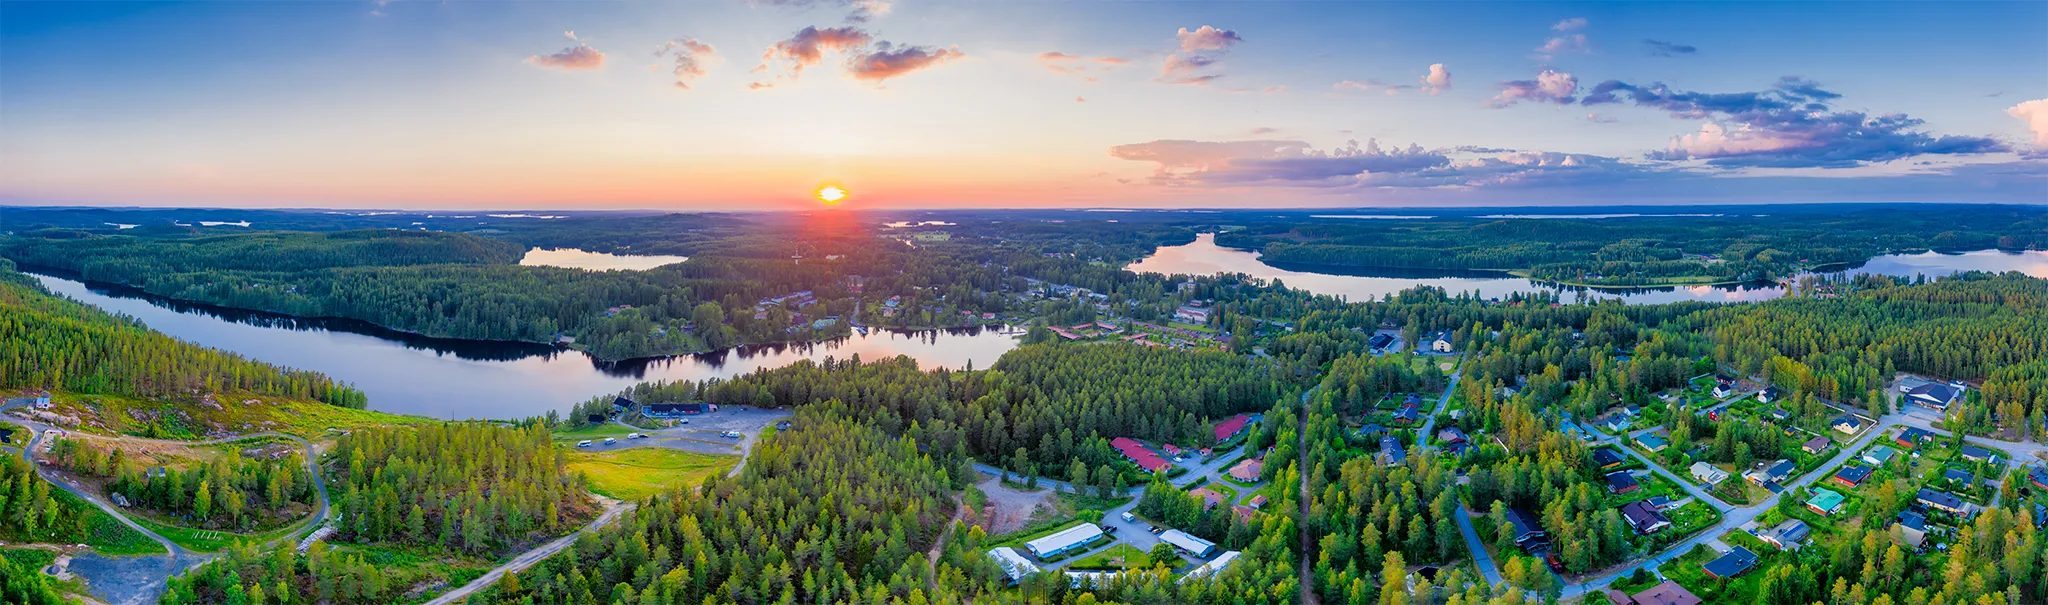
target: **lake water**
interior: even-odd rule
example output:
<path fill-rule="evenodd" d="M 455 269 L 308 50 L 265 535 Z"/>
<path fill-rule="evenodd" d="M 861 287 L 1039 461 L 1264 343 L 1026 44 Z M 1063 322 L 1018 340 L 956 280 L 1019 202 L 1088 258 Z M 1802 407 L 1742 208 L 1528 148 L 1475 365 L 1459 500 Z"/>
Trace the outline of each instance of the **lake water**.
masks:
<path fill-rule="evenodd" d="M 47 289 L 109 311 L 135 316 L 154 329 L 190 342 L 231 351 L 274 364 L 319 371 L 356 386 L 368 395 L 370 409 L 448 419 L 527 417 L 561 410 L 594 396 L 611 394 L 644 380 L 694 380 L 729 377 L 809 359 L 861 357 L 870 360 L 901 354 L 915 358 L 922 367 L 985 368 L 1017 345 L 1016 336 L 997 329 L 972 328 L 937 331 L 880 331 L 822 343 L 755 346 L 697 355 L 603 364 L 580 352 L 535 344 L 439 339 L 397 332 L 350 320 L 305 319 L 177 302 L 126 288 L 35 274 Z"/>
<path fill-rule="evenodd" d="M 1131 271 L 1170 274 L 1208 275 L 1221 272 L 1240 273 L 1281 282 L 1290 287 L 1357 301 L 1383 297 L 1419 285 L 1441 286 L 1454 295 L 1477 290 L 1483 298 L 1505 297 L 1515 293 L 1562 292 L 1564 300 L 1575 300 L 1580 292 L 1593 299 L 1618 298 L 1629 304 L 1658 304 L 1684 301 L 1735 302 L 1767 300 L 1784 295 L 1783 288 L 1770 284 L 1629 289 L 1562 288 L 1498 272 L 1471 271 L 1370 269 L 1342 272 L 1320 267 L 1272 266 L 1260 260 L 1260 252 L 1226 248 L 1215 245 L 1214 234 L 1199 234 L 1192 244 L 1160 247 L 1154 254 L 1126 267 Z M 1957 254 L 1927 253 L 1876 257 L 1861 265 L 1830 273 L 1834 275 L 1863 273 L 1908 276 L 1923 274 L 1932 277 L 1970 270 L 2002 271 L 2017 270 L 2036 277 L 2048 277 L 2048 251 L 2007 252 L 1987 250 Z"/>
<path fill-rule="evenodd" d="M 536 247 L 529 250 L 518 263 L 527 266 L 545 266 L 603 271 L 610 270 L 645 270 L 686 261 L 689 257 L 669 255 L 619 255 L 568 248 L 558 249 L 545 249 Z"/>

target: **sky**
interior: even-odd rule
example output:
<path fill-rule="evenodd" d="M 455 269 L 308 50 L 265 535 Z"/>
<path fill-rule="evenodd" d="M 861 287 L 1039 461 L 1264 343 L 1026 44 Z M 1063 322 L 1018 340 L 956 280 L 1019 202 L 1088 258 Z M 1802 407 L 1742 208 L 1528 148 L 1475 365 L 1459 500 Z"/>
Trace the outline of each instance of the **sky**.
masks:
<path fill-rule="evenodd" d="M 1363 207 L 1918 201 L 2048 204 L 2048 2 L 1835 3 L 1127 2 L 864 0 L 721 0 L 650 2 L 380 0 L 180 3 L 0 0 L 0 204 L 213 207 L 790 209 L 816 207 L 812 192 L 829 183 L 851 192 L 843 207 Z"/>

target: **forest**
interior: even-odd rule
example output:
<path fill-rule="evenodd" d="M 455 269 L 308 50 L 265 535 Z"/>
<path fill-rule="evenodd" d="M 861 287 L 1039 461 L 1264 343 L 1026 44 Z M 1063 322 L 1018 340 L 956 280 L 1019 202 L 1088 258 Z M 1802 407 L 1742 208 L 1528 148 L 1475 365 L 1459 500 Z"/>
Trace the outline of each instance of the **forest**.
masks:
<path fill-rule="evenodd" d="M 362 408 L 366 402 L 361 392 L 319 373 L 289 369 L 249 359 L 234 353 L 193 345 L 153 331 L 131 318 L 109 314 L 96 308 L 49 294 L 32 278 L 15 271 L 12 263 L 0 258 L 0 324 L 0 387 L 54 389 L 79 393 L 181 398 L 218 391 L 237 391 L 323 401 L 340 407 Z"/>
<path fill-rule="evenodd" d="M 432 546 L 472 554 L 505 552 L 574 526 L 597 513 L 580 476 L 566 471 L 566 453 L 556 447 L 544 426 L 504 427 L 482 423 L 451 423 L 439 425 L 357 431 L 342 437 L 331 452 L 330 485 L 336 507 L 346 520 L 338 534 L 340 540 L 363 543 L 392 542 Z"/>
<path fill-rule="evenodd" d="M 299 518 L 286 513 L 293 504 L 310 506 L 314 500 L 314 483 L 302 457 L 295 452 L 273 459 L 251 459 L 232 454 L 216 456 L 208 463 L 190 468 L 146 467 L 129 458 L 121 448 L 106 449 L 79 439 L 56 438 L 48 455 L 52 464 L 81 475 L 108 479 L 108 493 L 119 493 L 136 507 L 183 519 L 190 526 L 234 531 L 272 528 Z"/>

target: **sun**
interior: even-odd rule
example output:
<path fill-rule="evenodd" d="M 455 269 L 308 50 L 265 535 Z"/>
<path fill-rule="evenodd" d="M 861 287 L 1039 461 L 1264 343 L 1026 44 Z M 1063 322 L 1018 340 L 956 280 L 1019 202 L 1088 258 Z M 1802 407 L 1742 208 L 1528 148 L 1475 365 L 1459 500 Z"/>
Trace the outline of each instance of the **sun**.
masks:
<path fill-rule="evenodd" d="M 814 194 L 818 200 L 827 205 L 835 205 L 849 196 L 850 192 L 836 185 L 825 185 L 816 190 Z"/>

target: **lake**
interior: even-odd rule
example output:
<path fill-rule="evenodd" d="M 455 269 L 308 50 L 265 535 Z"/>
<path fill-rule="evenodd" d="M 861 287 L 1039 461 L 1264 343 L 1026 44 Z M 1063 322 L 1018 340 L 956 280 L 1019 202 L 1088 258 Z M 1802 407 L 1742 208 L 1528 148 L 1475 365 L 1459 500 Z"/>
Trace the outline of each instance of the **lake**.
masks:
<path fill-rule="evenodd" d="M 1126 267 L 1130 271 L 1169 274 L 1209 275 L 1221 272 L 1240 273 L 1271 280 L 1280 280 L 1287 286 L 1355 301 L 1383 297 L 1419 285 L 1441 286 L 1453 295 L 1477 290 L 1483 298 L 1505 297 L 1513 293 L 1561 292 L 1565 300 L 1573 300 L 1581 292 L 1594 299 L 1618 298 L 1629 304 L 1658 304 L 1684 301 L 1739 302 L 1767 300 L 1784 295 L 1783 288 L 1770 284 L 1621 289 L 1564 288 L 1498 272 L 1441 270 L 1366 269 L 1340 271 L 1318 267 L 1273 266 L 1261 261 L 1259 252 L 1217 246 L 1214 233 L 1204 233 L 1188 245 L 1159 247 L 1154 254 Z M 2048 251 L 2011 252 L 1986 250 L 1956 254 L 1930 253 L 1879 256 L 1862 264 L 1829 273 L 1835 275 L 1866 273 L 1908 276 L 1923 274 L 1932 277 L 1970 270 L 2003 271 L 2017 270 L 2036 277 L 2048 277 Z"/>
<path fill-rule="evenodd" d="M 621 270 L 646 270 L 687 261 L 689 257 L 669 255 L 619 255 L 586 251 L 572 248 L 548 249 L 535 247 L 530 249 L 519 261 L 520 266 L 544 266 L 583 269 L 594 271 Z"/>
<path fill-rule="evenodd" d="M 508 419 L 562 411 L 593 396 L 612 394 L 640 381 L 724 378 L 810 359 L 861 357 L 864 361 L 902 354 L 915 358 L 922 367 L 985 368 L 1017 345 L 1016 336 L 990 327 L 932 331 L 883 331 L 820 343 L 752 346 L 704 354 L 609 363 L 599 362 L 584 353 L 535 344 L 429 338 L 385 329 L 352 320 L 299 318 L 171 301 L 122 287 L 32 273 L 49 290 L 109 311 L 137 317 L 150 327 L 177 338 L 280 365 L 323 372 L 365 391 L 374 410 L 449 419 L 489 418 Z"/>

